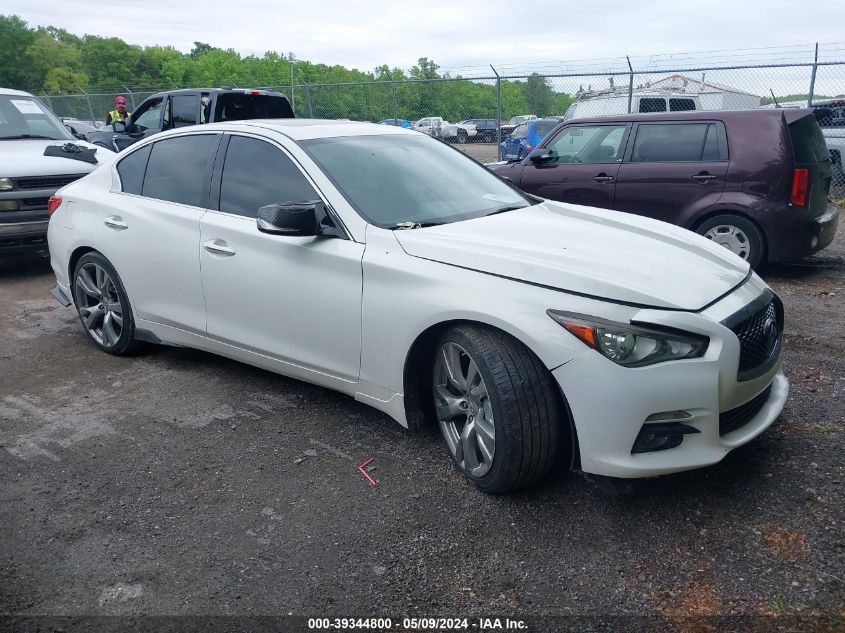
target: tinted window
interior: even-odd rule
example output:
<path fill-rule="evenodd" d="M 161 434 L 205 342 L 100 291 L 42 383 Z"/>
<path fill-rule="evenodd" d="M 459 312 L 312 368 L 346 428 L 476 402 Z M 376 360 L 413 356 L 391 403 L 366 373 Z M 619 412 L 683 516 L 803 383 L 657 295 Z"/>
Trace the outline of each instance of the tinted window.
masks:
<path fill-rule="evenodd" d="M 655 124 L 639 125 L 632 156 L 632 162 L 667 162 L 700 161 L 703 153 L 708 128 L 713 126 L 704 123 L 687 123 L 683 124 Z"/>
<path fill-rule="evenodd" d="M 710 124 L 708 127 L 707 134 L 701 159 L 703 161 L 717 161 L 721 159 L 720 142 L 715 124 Z"/>
<path fill-rule="evenodd" d="M 695 111 L 695 103 L 693 99 L 683 98 L 669 98 L 669 107 L 670 111 Z"/>
<path fill-rule="evenodd" d="M 188 96 L 172 96 L 172 119 L 173 127 L 177 128 L 196 124 L 197 102 L 197 97 L 193 95 Z"/>
<path fill-rule="evenodd" d="M 820 127 L 815 118 L 811 116 L 806 116 L 788 125 L 788 131 L 792 142 L 794 158 L 797 163 L 814 163 L 831 159 Z"/>
<path fill-rule="evenodd" d="M 205 178 L 218 141 L 217 136 L 205 134 L 171 138 L 157 142 L 153 146 L 146 170 L 142 192 L 144 196 L 195 206 L 203 206 Z"/>
<path fill-rule="evenodd" d="M 254 95 L 237 92 L 223 93 L 218 95 L 215 111 L 217 121 L 258 119 L 269 118 L 290 118 L 294 116 L 290 103 L 286 97 L 266 95 Z"/>
<path fill-rule="evenodd" d="M 621 156 L 622 148 L 621 144 L 623 139 L 626 125 L 616 125 L 594 126 L 585 125 L 583 126 L 572 126 L 564 129 L 547 145 L 557 156 L 556 163 L 609 163 L 616 162 Z"/>
<path fill-rule="evenodd" d="M 140 195 L 142 190 L 144 175 L 151 149 L 151 145 L 148 145 L 143 148 L 130 154 L 119 162 L 117 166 L 117 170 L 120 176 L 123 192 Z"/>
<path fill-rule="evenodd" d="M 641 98 L 639 104 L 639 113 L 663 112 L 666 111 L 666 103 L 664 98 Z"/>
<path fill-rule="evenodd" d="M 220 210 L 249 217 L 255 217 L 259 207 L 273 203 L 296 202 L 319 200 L 319 196 L 296 165 L 279 149 L 264 141 L 238 136 L 232 136 L 226 155 L 222 177 L 220 199 Z"/>

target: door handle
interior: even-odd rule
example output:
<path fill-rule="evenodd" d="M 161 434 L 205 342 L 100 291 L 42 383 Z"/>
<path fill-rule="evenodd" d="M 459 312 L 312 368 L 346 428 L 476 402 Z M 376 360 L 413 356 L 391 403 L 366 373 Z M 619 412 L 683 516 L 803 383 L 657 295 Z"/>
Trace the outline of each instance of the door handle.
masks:
<path fill-rule="evenodd" d="M 703 184 L 705 184 L 711 180 L 718 178 L 717 175 L 710 174 L 706 172 L 703 172 L 692 176 L 691 178 Z"/>
<path fill-rule="evenodd" d="M 124 230 L 128 228 L 128 224 L 119 216 L 114 215 L 108 216 L 104 219 L 104 223 L 107 227 L 118 230 Z"/>
<path fill-rule="evenodd" d="M 228 256 L 232 256 L 236 254 L 235 250 L 229 247 L 225 241 L 220 239 L 212 239 L 214 240 L 209 240 L 203 243 L 204 248 L 208 251 L 212 253 Z"/>
<path fill-rule="evenodd" d="M 603 173 L 593 177 L 592 180 L 599 183 L 604 183 L 611 182 L 614 180 L 614 176 L 609 176 Z"/>

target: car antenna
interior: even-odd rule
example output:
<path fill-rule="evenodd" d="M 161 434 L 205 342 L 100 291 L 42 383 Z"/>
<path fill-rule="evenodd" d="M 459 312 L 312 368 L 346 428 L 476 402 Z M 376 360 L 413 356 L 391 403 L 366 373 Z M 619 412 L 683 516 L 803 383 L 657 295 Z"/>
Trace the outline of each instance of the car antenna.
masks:
<path fill-rule="evenodd" d="M 773 101 L 775 105 L 775 108 L 781 108 L 781 106 L 778 102 L 776 98 L 772 89 L 770 87 L 770 92 L 772 95 Z"/>

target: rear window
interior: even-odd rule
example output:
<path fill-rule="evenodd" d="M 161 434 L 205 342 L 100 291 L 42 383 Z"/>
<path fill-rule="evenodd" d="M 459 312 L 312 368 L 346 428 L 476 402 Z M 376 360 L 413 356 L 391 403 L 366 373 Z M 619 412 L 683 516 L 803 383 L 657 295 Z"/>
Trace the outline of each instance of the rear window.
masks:
<path fill-rule="evenodd" d="M 805 116 L 787 126 L 793 147 L 794 159 L 796 163 L 815 163 L 829 160 L 830 156 L 820 127 L 816 120 L 813 116 Z"/>
<path fill-rule="evenodd" d="M 662 112 L 666 111 L 666 100 L 663 98 L 641 98 L 639 102 L 639 112 L 643 113 Z"/>
<path fill-rule="evenodd" d="M 141 195 L 143 180 L 152 145 L 147 145 L 141 149 L 133 152 L 119 162 L 117 168 L 121 180 L 122 192 Z"/>
<path fill-rule="evenodd" d="M 632 155 L 631 162 L 690 162 L 719 160 L 719 145 L 715 125 L 711 123 L 687 123 L 683 124 L 639 124 Z"/>
<path fill-rule="evenodd" d="M 220 121 L 274 118 L 293 118 L 294 114 L 290 104 L 286 97 L 267 95 L 254 95 L 237 92 L 235 93 L 225 93 L 218 96 L 215 111 L 215 120 Z"/>
<path fill-rule="evenodd" d="M 686 98 L 669 98 L 669 105 L 670 111 L 693 111 L 696 109 L 694 100 Z"/>
<path fill-rule="evenodd" d="M 538 121 L 536 125 L 536 131 L 539 136 L 545 136 L 558 125 L 558 121 Z"/>

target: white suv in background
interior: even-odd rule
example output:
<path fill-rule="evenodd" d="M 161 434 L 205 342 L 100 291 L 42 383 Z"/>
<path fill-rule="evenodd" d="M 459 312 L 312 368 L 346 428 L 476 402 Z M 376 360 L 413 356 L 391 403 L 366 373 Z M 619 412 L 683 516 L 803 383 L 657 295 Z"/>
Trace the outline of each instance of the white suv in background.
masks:
<path fill-rule="evenodd" d="M 56 156 L 45 156 L 48 147 L 72 143 L 83 149 L 94 149 L 99 160 L 111 156 L 113 152 L 76 139 L 66 127 L 40 100 L 27 92 L 0 88 L 0 255 L 13 251 L 45 249 L 48 218 L 48 200 L 57 189 L 87 174 L 98 165 L 78 159 L 84 152 L 64 152 Z"/>

